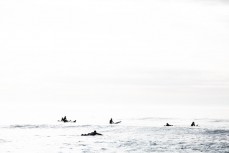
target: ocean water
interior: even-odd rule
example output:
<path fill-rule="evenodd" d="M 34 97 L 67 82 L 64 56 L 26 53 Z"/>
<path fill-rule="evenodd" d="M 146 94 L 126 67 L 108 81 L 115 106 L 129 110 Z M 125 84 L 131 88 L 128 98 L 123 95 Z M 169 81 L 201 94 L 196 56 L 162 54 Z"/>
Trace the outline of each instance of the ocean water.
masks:
<path fill-rule="evenodd" d="M 171 118 L 132 118 L 130 119 L 123 119 L 121 124 L 116 125 L 102 124 L 94 124 L 80 125 L 77 123 L 62 123 L 38 124 L 20 124 L 0 125 L 0 152 L 3 153 L 74 153 L 78 152 L 87 153 L 106 152 L 110 153 L 114 152 L 121 153 L 127 153 L 131 152 L 136 153 L 167 152 L 169 153 L 174 152 L 184 152 L 197 153 L 201 152 L 216 153 L 229 153 L 229 120 L 225 119 L 199 119 L 193 120 L 200 126 L 196 127 L 190 127 L 191 120 Z M 81 134 L 91 132 L 96 130 L 104 136 L 81 136 Z M 163 125 L 168 122 L 174 125 L 173 127 L 164 127 Z"/>

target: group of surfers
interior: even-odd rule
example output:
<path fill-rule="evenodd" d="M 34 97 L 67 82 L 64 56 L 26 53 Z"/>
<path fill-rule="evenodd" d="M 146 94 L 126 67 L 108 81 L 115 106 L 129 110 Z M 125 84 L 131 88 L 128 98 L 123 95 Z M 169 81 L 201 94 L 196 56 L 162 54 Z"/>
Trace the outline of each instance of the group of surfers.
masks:
<path fill-rule="evenodd" d="M 81 136 L 92 136 L 101 135 L 99 136 L 103 135 L 101 133 L 97 133 L 96 129 L 95 131 L 85 134 L 81 134 Z M 60 119 L 62 120 L 58 120 L 58 121 L 66 123 L 67 122 L 74 122 L 75 124 L 76 120 L 72 121 L 71 120 L 67 120 L 66 116 L 65 116 Z M 109 124 L 117 124 L 121 123 L 121 121 L 115 122 L 114 122 L 112 118 L 111 118 L 109 122 Z M 194 121 L 193 123 L 192 121 L 191 126 L 199 126 L 197 125 L 196 125 Z M 174 126 L 172 125 L 168 123 L 167 123 L 163 126 Z"/>
<path fill-rule="evenodd" d="M 191 126 L 199 126 L 197 125 L 196 125 L 194 121 L 193 123 L 192 121 Z M 172 125 L 168 123 L 167 123 L 163 126 L 174 126 Z"/>
<path fill-rule="evenodd" d="M 65 122 L 63 123 L 71 122 L 75 123 L 76 121 L 77 120 L 71 121 L 72 120 L 67 120 L 67 117 L 65 116 L 61 118 L 62 119 L 57 121 L 61 122 Z"/>
<path fill-rule="evenodd" d="M 60 122 L 65 122 L 63 123 L 71 122 L 75 123 L 76 121 L 77 120 L 71 121 L 72 120 L 67 120 L 67 117 L 65 116 L 61 118 L 62 119 L 57 121 Z M 117 124 L 121 123 L 121 121 L 115 122 L 114 123 L 112 117 L 109 122 L 111 124 Z"/>

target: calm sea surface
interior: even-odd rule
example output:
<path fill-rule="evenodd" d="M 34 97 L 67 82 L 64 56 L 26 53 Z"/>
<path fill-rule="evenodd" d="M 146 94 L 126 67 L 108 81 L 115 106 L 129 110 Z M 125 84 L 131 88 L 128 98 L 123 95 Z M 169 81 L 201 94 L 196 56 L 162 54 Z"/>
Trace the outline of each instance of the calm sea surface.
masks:
<path fill-rule="evenodd" d="M 84 153 L 107 152 L 125 153 L 130 152 L 140 153 L 145 152 L 187 152 L 194 153 L 192 152 L 229 153 L 229 120 L 211 119 L 199 119 L 194 121 L 200 126 L 196 127 L 190 127 L 191 122 L 186 120 L 162 118 L 135 118 L 133 119 L 128 119 L 122 120 L 122 123 L 117 125 L 111 125 L 107 124 L 101 125 L 96 124 L 90 125 L 79 125 L 76 123 L 64 123 L 42 124 L 21 124 L 1 125 L 0 130 L 0 152 L 3 153 L 71 153 L 80 152 Z M 104 136 L 90 136 L 84 137 L 80 135 L 83 133 L 88 133 L 96 130 Z M 168 122 L 174 125 L 173 127 L 164 127 L 163 125 Z"/>

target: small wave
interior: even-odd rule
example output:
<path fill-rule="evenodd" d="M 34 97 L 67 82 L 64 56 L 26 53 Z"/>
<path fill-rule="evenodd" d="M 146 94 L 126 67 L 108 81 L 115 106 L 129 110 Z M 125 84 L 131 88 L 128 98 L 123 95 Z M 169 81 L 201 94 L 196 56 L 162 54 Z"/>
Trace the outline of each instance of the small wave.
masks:
<path fill-rule="evenodd" d="M 57 125 L 53 124 L 15 124 L 17 125 L 13 125 L 2 127 L 4 128 L 8 128 L 15 129 L 13 128 L 26 129 L 40 129 L 51 128 L 55 129 L 62 128 L 74 128 L 78 127 L 76 128 L 90 127 L 90 126 L 98 128 L 102 128 L 104 126 L 94 125 L 76 125 L 60 124 L 55 124 Z"/>
<path fill-rule="evenodd" d="M 212 122 L 229 122 L 229 120 L 223 119 L 214 119 L 216 120 L 212 120 Z"/>
<path fill-rule="evenodd" d="M 176 119 L 174 118 L 167 118 L 163 117 L 165 118 L 161 117 L 145 117 L 141 118 L 132 118 L 135 120 L 167 120 Z"/>
<path fill-rule="evenodd" d="M 206 133 L 209 134 L 229 134 L 229 130 L 223 129 L 218 129 L 216 130 L 207 130 Z"/>
<path fill-rule="evenodd" d="M 10 128 L 40 128 L 42 126 L 40 125 L 10 125 L 9 129 Z"/>
<path fill-rule="evenodd" d="M 74 126 L 70 125 L 69 126 L 61 125 L 46 125 L 48 124 L 34 125 L 26 124 L 24 125 L 11 125 L 7 128 L 16 128 L 25 129 L 29 129 L 44 128 L 73 128 L 78 126 Z"/>

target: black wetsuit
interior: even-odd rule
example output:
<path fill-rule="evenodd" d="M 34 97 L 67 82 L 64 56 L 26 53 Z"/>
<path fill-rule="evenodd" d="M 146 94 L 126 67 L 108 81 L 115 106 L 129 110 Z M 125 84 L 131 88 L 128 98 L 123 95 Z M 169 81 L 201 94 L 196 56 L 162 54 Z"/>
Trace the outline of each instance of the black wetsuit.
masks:
<path fill-rule="evenodd" d="M 86 134 L 81 134 L 81 136 L 90 136 L 101 135 L 103 134 L 98 133 L 96 131 Z"/>
<path fill-rule="evenodd" d="M 110 124 L 114 124 L 113 120 L 111 118 L 110 120 Z"/>

